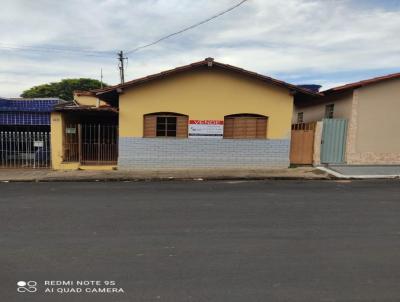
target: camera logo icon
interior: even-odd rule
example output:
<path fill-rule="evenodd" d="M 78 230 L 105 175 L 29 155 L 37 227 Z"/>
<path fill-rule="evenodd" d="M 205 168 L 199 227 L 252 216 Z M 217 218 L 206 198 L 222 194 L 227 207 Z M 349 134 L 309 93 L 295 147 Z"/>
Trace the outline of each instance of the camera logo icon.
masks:
<path fill-rule="evenodd" d="M 37 291 L 37 282 L 35 281 L 18 281 L 17 284 L 17 292 L 22 293 L 26 292 L 33 293 Z"/>

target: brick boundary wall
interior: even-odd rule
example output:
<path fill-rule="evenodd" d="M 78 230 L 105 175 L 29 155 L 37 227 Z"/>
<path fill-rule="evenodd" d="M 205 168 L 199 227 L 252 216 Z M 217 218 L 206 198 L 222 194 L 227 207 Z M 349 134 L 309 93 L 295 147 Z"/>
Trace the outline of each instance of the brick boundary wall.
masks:
<path fill-rule="evenodd" d="M 289 164 L 290 139 L 276 140 L 217 139 L 213 138 L 171 139 L 153 138 L 121 137 L 119 140 L 119 152 L 118 169 L 159 168 L 257 168 L 287 168 Z"/>

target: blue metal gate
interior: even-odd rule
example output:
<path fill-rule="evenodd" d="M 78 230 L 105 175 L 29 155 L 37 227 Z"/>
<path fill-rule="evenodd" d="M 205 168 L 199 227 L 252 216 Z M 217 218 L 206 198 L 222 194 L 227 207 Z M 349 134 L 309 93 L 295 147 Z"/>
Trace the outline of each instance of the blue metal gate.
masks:
<path fill-rule="evenodd" d="M 347 132 L 347 119 L 323 119 L 323 128 L 321 146 L 321 163 L 326 164 L 339 164 L 344 163 L 345 159 L 345 151 Z"/>

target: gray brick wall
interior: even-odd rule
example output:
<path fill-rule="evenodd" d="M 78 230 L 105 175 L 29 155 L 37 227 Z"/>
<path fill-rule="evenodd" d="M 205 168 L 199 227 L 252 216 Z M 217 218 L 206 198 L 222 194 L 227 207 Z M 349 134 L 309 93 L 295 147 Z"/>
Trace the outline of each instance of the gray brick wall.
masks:
<path fill-rule="evenodd" d="M 223 168 L 285 168 L 289 166 L 289 158 L 290 140 L 253 140 L 231 139 L 200 138 L 184 139 L 141 138 L 126 137 L 120 137 L 119 142 L 119 156 L 118 165 L 120 169 L 149 168 L 212 168 L 216 167 Z"/>

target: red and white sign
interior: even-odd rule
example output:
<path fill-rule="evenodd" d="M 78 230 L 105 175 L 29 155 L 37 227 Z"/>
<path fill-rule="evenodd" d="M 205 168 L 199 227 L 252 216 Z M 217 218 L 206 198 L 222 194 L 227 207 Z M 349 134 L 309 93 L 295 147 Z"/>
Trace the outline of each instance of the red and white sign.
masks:
<path fill-rule="evenodd" d="M 188 131 L 189 135 L 189 138 L 222 138 L 223 136 L 223 129 L 224 121 L 218 120 L 189 120 L 189 127 Z"/>

